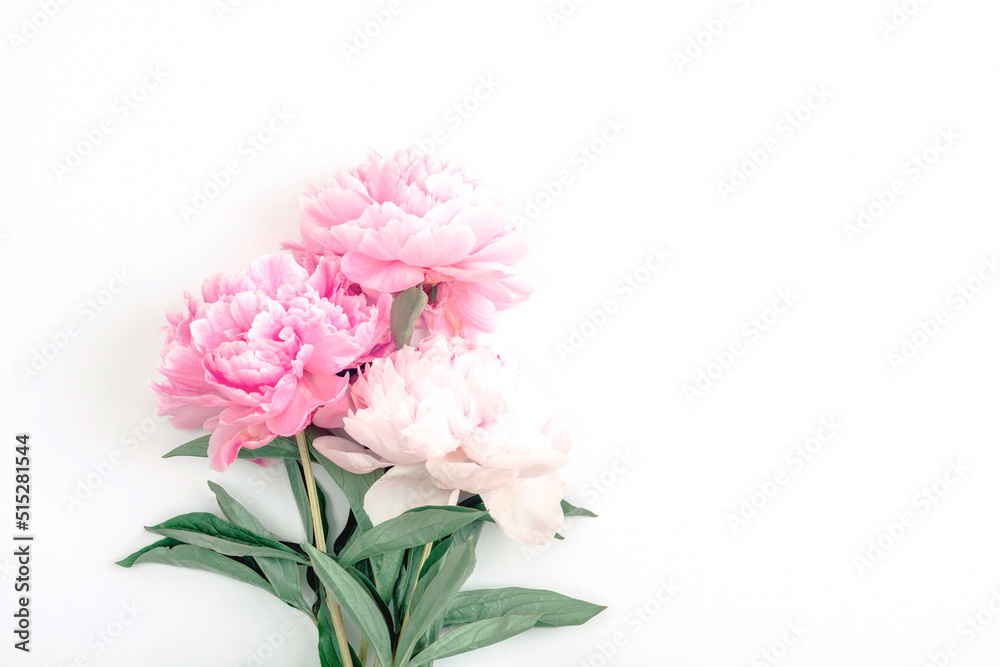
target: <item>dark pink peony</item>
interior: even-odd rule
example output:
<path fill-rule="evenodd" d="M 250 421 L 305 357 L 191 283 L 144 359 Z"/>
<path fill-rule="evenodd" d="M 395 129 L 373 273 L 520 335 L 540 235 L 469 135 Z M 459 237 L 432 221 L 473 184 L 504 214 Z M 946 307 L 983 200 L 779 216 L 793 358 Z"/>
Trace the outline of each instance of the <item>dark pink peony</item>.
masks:
<path fill-rule="evenodd" d="M 374 302 L 340 272 L 337 258 L 321 258 L 311 273 L 297 264 L 290 255 L 272 254 L 256 259 L 246 271 L 236 276 L 217 275 L 203 283 L 201 300 L 186 294 L 187 312 L 170 312 L 163 358 L 159 369 L 167 380 L 153 384 L 161 415 L 169 415 L 179 428 L 204 428 L 211 431 L 209 454 L 213 469 L 226 470 L 243 447 L 253 449 L 263 446 L 277 436 L 293 436 L 307 426 L 316 408 L 343 401 L 350 382 L 344 371 L 390 352 L 389 316 L 391 297 L 385 294 Z"/>

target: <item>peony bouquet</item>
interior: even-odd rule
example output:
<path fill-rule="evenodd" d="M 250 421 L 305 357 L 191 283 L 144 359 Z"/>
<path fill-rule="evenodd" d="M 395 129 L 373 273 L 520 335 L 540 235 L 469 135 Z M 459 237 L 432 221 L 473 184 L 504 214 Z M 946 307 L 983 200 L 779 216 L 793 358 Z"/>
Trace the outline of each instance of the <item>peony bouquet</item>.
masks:
<path fill-rule="evenodd" d="M 209 277 L 198 295 L 185 294 L 185 309 L 169 313 L 160 371 L 165 379 L 153 385 L 160 412 L 180 428 L 210 431 L 165 455 L 207 457 L 213 469 L 225 472 L 237 458 L 285 468 L 308 541 L 299 544 L 273 533 L 220 486 L 209 482 L 222 514 L 188 513 L 147 528 L 161 538 L 118 564 L 160 563 L 215 572 L 261 588 L 310 617 L 317 626 L 322 666 L 416 667 L 498 642 L 534 627 L 578 626 L 604 608 L 547 591 L 516 588 L 460 591 L 474 569 L 476 544 L 485 524 L 492 523 L 515 541 L 540 545 L 556 537 L 566 515 L 593 515 L 564 501 L 562 471 L 570 452 L 569 432 L 549 420 L 534 420 L 516 396 L 517 369 L 479 340 L 495 328 L 495 312 L 525 299 L 531 290 L 510 272 L 526 248 L 496 201 L 458 167 L 403 152 L 388 160 L 373 153 L 364 165 L 337 173 L 322 189 L 311 189 L 301 198 L 301 242 L 285 241 L 285 251 L 256 258 L 242 274 Z M 313 475 L 318 464 L 340 488 L 351 512 L 332 542 L 330 500 Z"/>

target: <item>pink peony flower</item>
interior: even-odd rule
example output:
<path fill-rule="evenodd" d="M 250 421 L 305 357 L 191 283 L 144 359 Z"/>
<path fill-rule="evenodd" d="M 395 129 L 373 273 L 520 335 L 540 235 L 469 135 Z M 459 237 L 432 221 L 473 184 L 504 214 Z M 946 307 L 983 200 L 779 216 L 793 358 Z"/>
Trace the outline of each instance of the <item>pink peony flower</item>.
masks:
<path fill-rule="evenodd" d="M 313 267 L 321 256 L 341 256 L 343 273 L 370 293 L 396 293 L 419 284 L 437 285 L 435 300 L 424 312 L 425 326 L 432 332 L 475 338 L 478 333 L 494 331 L 494 313 L 526 298 L 531 289 L 511 275 L 510 268 L 524 253 L 525 247 L 495 200 L 488 196 L 476 182 L 468 179 L 460 168 L 406 152 L 400 152 L 390 159 L 371 153 L 368 163 L 351 170 L 342 170 L 321 189 L 312 188 L 302 197 L 300 222 L 302 243 L 285 242 L 303 266 Z"/>
<path fill-rule="evenodd" d="M 564 521 L 561 506 L 563 482 L 560 469 L 567 463 L 570 441 L 567 431 L 548 425 L 526 429 L 508 414 L 508 397 L 516 385 L 516 372 L 488 349 L 458 338 L 448 339 L 438 335 L 374 361 L 359 377 L 349 393 L 354 407 L 344 420 L 344 428 L 356 442 L 336 436 L 324 436 L 313 441 L 316 449 L 345 469 L 359 474 L 393 466 L 366 494 L 365 509 L 376 524 L 418 506 L 457 503 L 460 491 L 481 495 L 488 511 L 507 535 L 524 542 L 540 544 L 552 538 Z"/>
<path fill-rule="evenodd" d="M 253 449 L 263 446 L 278 436 L 293 436 L 310 423 L 310 416 L 319 406 L 343 404 L 350 382 L 343 372 L 391 351 L 388 318 L 392 300 L 387 294 L 373 303 L 341 274 L 335 258 L 322 258 L 310 275 L 288 255 L 272 254 L 256 259 L 246 271 L 236 276 L 217 275 L 203 283 L 201 300 L 186 293 L 187 311 L 169 313 L 163 360 L 159 369 L 167 380 L 153 385 L 161 415 L 170 415 L 175 426 L 211 430 L 209 455 L 213 469 L 226 470 L 243 447 Z"/>

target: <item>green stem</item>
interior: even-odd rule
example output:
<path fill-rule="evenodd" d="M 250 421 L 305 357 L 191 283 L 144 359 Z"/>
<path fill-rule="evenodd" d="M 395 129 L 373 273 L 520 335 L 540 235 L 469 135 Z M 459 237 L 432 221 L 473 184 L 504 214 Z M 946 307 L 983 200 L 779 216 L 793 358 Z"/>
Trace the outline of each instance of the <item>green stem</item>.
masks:
<path fill-rule="evenodd" d="M 327 551 L 316 485 L 311 463 L 311 460 L 304 432 L 299 432 L 296 436 L 305 479 L 310 508 L 310 512 L 313 525 L 316 548 L 323 552 Z M 352 661 L 350 647 L 347 638 L 340 607 L 331 593 L 327 590 L 327 597 L 340 652 L 344 665 L 350 665 Z"/>
<path fill-rule="evenodd" d="M 402 634 L 410 615 L 410 609 L 412 602 L 414 593 L 423 567 L 432 550 L 433 543 L 427 543 L 424 547 L 411 590 L 403 620 L 400 629 L 400 637 Z"/>
<path fill-rule="evenodd" d="M 369 644 L 367 639 L 363 638 L 360 644 L 359 653 L 359 657 L 362 667 L 366 667 L 369 645 Z"/>

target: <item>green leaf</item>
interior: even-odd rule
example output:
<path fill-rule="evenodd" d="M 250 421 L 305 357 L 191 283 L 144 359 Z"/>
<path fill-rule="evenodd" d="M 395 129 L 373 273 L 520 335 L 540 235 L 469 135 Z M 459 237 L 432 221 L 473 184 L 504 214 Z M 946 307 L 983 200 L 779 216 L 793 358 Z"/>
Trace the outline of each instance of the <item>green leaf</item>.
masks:
<path fill-rule="evenodd" d="M 472 537 L 474 546 L 478 544 L 482 532 L 487 521 L 484 519 L 483 521 L 471 523 L 456 531 L 452 536 L 455 543 L 463 543 Z"/>
<path fill-rule="evenodd" d="M 275 458 L 280 459 L 286 458 L 299 459 L 297 444 L 287 438 L 277 437 L 269 444 L 257 449 L 241 448 L 237 458 L 250 460 Z M 184 456 L 206 458 L 208 457 L 208 446 L 210 436 L 202 436 L 180 446 L 162 456 L 168 458 Z"/>
<path fill-rule="evenodd" d="M 598 515 L 586 509 L 574 506 L 565 500 L 561 502 L 564 516 L 580 516 L 593 518 L 597 518 Z"/>
<path fill-rule="evenodd" d="M 303 596 L 301 575 L 298 565 L 288 560 L 276 558 L 257 557 L 256 562 L 280 599 L 297 609 L 310 613 L 310 609 Z M 273 536 L 258 519 L 219 485 L 209 481 L 208 485 L 215 494 L 221 511 L 236 526 L 248 530 L 261 537 L 269 538 Z"/>
<path fill-rule="evenodd" d="M 381 610 L 372 597 L 369 590 L 338 564 L 333 557 L 308 545 L 304 545 L 316 572 L 323 584 L 333 595 L 360 628 L 364 637 L 368 639 L 381 665 L 390 665 L 392 659 L 391 634 Z"/>
<path fill-rule="evenodd" d="M 423 565 L 420 576 L 424 576 L 430 569 L 435 564 L 443 557 L 454 544 L 463 542 L 454 541 L 450 538 L 441 541 L 433 547 Z M 477 522 L 480 526 L 482 522 Z"/>
<path fill-rule="evenodd" d="M 224 516 L 233 524 L 239 527 L 252 532 L 261 537 L 268 538 L 273 538 L 272 534 L 266 529 L 260 521 L 222 487 L 212 481 L 208 481 L 208 486 L 216 496 L 217 502 Z"/>
<path fill-rule="evenodd" d="M 347 568 L 347 572 L 367 590 L 370 597 L 379 609 L 382 615 L 384 621 L 391 635 L 394 627 L 394 620 L 387 603 L 382 600 L 375 585 L 370 578 L 353 566 Z"/>
<path fill-rule="evenodd" d="M 475 521 L 481 520 L 486 514 L 480 511 L 457 507 L 427 507 L 408 511 L 398 517 L 382 523 L 368 531 L 354 536 L 348 543 L 338 557 L 342 565 L 347 566 L 359 560 L 383 553 L 420 546 L 438 540 Z"/>
<path fill-rule="evenodd" d="M 445 623 L 448 627 L 509 615 L 543 615 L 537 624 L 540 627 L 559 627 L 583 624 L 607 608 L 549 591 L 518 588 L 504 588 L 502 589 L 474 590 L 459 593 L 449 607 L 445 617 Z"/>
<path fill-rule="evenodd" d="M 371 558 L 372 567 L 377 591 L 384 603 L 388 604 L 391 598 L 394 586 L 399 574 L 406 553 L 405 549 L 386 553 Z"/>
<path fill-rule="evenodd" d="M 307 543 L 313 543 L 314 535 L 310 504 L 302 470 L 298 461 L 288 459 L 284 461 L 292 492 L 305 532 Z"/>
<path fill-rule="evenodd" d="M 324 531 L 324 535 L 328 536 L 332 534 L 329 519 L 334 513 L 332 504 L 318 481 L 314 480 L 316 484 L 317 499 L 320 510 L 321 523 Z"/>
<path fill-rule="evenodd" d="M 422 651 L 411 660 L 405 663 L 406 667 L 417 667 L 431 661 L 449 657 L 481 648 L 497 643 L 529 630 L 534 626 L 540 615 L 529 616 L 511 615 L 498 618 L 492 618 L 479 621 L 457 628 Z"/>
<path fill-rule="evenodd" d="M 126 558 L 115 563 L 118 565 L 129 569 L 135 563 L 138 558 L 147 552 L 160 547 L 172 547 L 183 543 L 177 540 L 170 538 L 165 538 L 154 543 L 135 552 Z"/>
<path fill-rule="evenodd" d="M 129 561 L 126 567 L 141 563 L 158 563 L 213 572 L 256 586 L 274 595 L 272 587 L 254 570 L 238 561 L 220 554 L 210 549 L 186 544 L 177 544 L 173 546 L 153 546 L 135 556 L 120 562 L 119 565 Z"/>
<path fill-rule="evenodd" d="M 409 607 L 410 597 L 414 588 L 416 577 L 416 564 L 419 559 L 419 554 L 423 548 L 404 550 L 404 565 L 401 569 L 394 590 L 394 599 L 396 604 L 397 620 L 397 628 L 402 622 L 406 611 Z"/>
<path fill-rule="evenodd" d="M 410 343 L 414 329 L 424 308 L 428 302 L 428 297 L 421 284 L 417 285 L 399 293 L 394 297 L 390 313 L 390 330 L 397 350 Z"/>
<path fill-rule="evenodd" d="M 413 653 L 418 654 L 423 650 L 437 641 L 444 627 L 444 617 L 442 615 L 437 617 L 428 629 L 415 645 Z M 425 664 L 432 665 L 432 661 Z"/>
<path fill-rule="evenodd" d="M 396 667 L 407 664 L 417 642 L 438 618 L 444 614 L 452 599 L 474 570 L 476 561 L 475 548 L 470 540 L 462 544 L 456 545 L 423 576 L 419 579 L 410 604 L 410 617 L 401 632 L 396 651 Z"/>
<path fill-rule="evenodd" d="M 207 513 L 191 513 L 172 518 L 156 526 L 146 527 L 148 531 L 178 540 L 187 544 L 207 548 L 228 556 L 261 556 L 291 560 L 304 564 L 309 563 L 292 549 L 277 541 L 257 535 L 250 531 L 225 521 L 214 515 Z"/>
<path fill-rule="evenodd" d="M 330 610 L 325 597 L 322 595 L 318 616 L 318 633 L 319 639 L 318 648 L 321 667 L 344 667 L 338 653 L 336 633 L 334 627 Z"/>
<path fill-rule="evenodd" d="M 372 523 L 364 509 L 364 498 L 371 486 L 383 475 L 385 471 L 379 470 L 363 475 L 354 474 L 344 470 L 310 446 L 311 454 L 344 493 L 362 531 L 366 531 L 372 528 Z"/>

